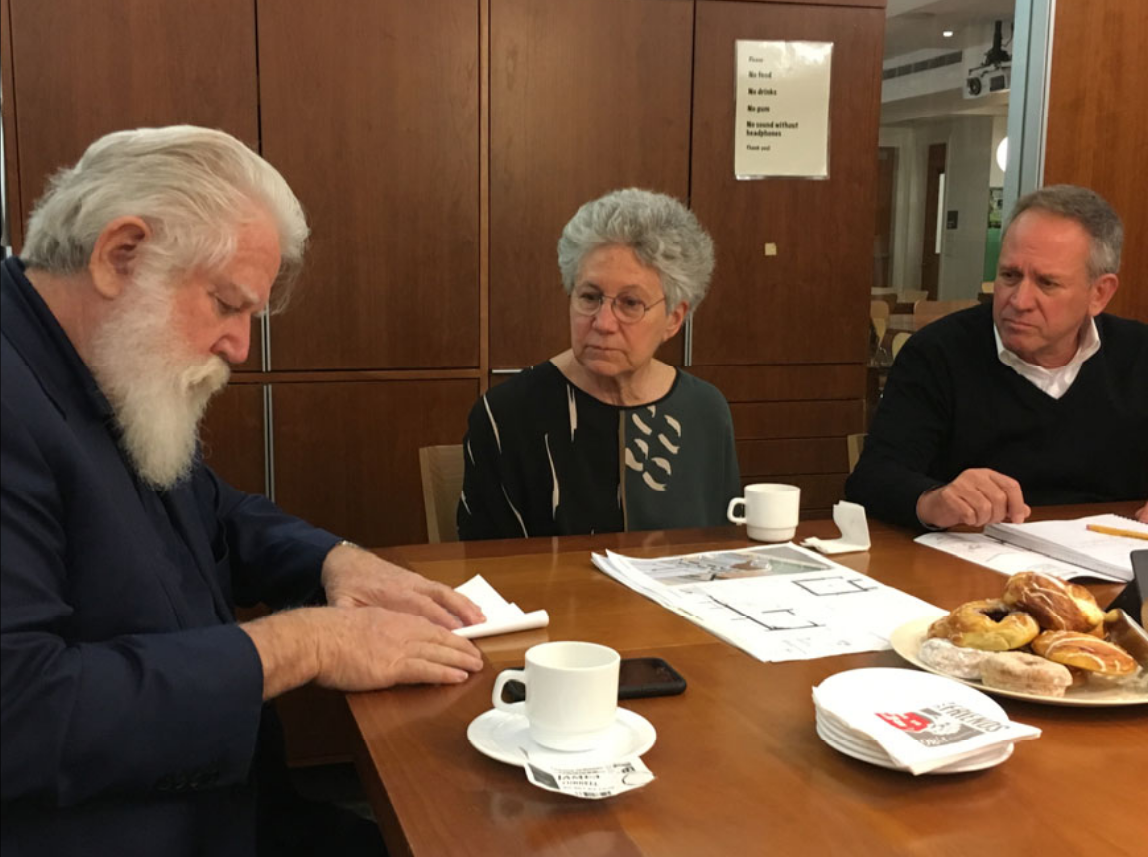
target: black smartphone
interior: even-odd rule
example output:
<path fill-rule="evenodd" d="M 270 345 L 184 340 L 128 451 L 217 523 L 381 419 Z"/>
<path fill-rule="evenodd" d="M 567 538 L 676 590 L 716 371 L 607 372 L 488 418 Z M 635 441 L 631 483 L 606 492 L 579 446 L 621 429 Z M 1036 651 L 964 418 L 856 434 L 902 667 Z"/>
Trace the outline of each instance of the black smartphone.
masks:
<path fill-rule="evenodd" d="M 686 680 L 662 658 L 654 657 L 621 659 L 619 674 L 619 700 L 650 697 L 676 695 L 682 693 L 686 688 Z M 510 681 L 505 684 L 503 696 L 508 702 L 519 702 L 525 700 L 525 686 L 519 681 Z"/>

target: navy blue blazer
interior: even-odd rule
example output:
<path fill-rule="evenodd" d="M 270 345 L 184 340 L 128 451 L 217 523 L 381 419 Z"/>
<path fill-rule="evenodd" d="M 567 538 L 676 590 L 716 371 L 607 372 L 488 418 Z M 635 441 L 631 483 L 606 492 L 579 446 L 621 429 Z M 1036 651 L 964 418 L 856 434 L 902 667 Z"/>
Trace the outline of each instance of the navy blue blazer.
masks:
<path fill-rule="evenodd" d="M 24 276 L 18 259 L 4 261 L 0 297 L 2 336 L 0 506 L 0 732 L 3 821 L 0 842 L 5 857 L 27 854 L 107 854 L 111 855 L 254 854 L 255 824 L 251 770 L 262 706 L 262 670 L 256 649 L 234 622 L 233 603 L 301 604 L 319 596 L 320 565 L 338 537 L 285 514 L 265 498 L 235 491 L 199 461 L 190 479 L 167 492 L 156 492 L 139 482 L 120 450 L 111 408 L 54 317 Z"/>

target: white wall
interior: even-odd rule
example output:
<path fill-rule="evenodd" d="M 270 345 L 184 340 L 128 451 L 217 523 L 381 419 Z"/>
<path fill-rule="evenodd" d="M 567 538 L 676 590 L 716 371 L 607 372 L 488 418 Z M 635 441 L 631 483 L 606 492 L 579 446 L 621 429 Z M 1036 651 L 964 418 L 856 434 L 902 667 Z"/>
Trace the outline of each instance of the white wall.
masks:
<path fill-rule="evenodd" d="M 891 285 L 899 290 L 919 289 L 926 196 L 925 177 L 929 145 L 946 143 L 947 153 L 945 211 L 958 211 L 958 228 L 943 230 L 937 298 L 946 300 L 974 298 L 978 292 L 982 278 L 991 173 L 994 150 L 994 116 L 955 116 L 880 129 L 879 145 L 895 147 L 898 151 L 894 190 L 894 204 Z"/>
<path fill-rule="evenodd" d="M 957 211 L 958 219 L 957 229 L 944 229 L 938 291 L 938 299 L 945 300 L 975 298 L 982 283 L 989 200 L 992 132 L 993 118 L 979 115 L 950 118 L 945 211 Z"/>
<path fill-rule="evenodd" d="M 994 116 L 992 126 L 992 140 L 990 148 L 990 187 L 1004 187 L 1004 173 L 996 162 L 996 153 L 998 145 L 1007 135 L 1007 116 Z"/>

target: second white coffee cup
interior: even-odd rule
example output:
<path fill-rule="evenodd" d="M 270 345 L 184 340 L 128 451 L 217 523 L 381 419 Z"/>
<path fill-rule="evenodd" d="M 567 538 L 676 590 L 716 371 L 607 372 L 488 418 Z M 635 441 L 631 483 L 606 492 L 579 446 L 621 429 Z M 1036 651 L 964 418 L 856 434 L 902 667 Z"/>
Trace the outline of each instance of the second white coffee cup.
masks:
<path fill-rule="evenodd" d="M 537 743 L 553 749 L 571 751 L 590 749 L 600 742 L 616 719 L 620 657 L 617 651 L 595 643 L 572 641 L 557 641 L 536 645 L 527 650 L 524 670 L 504 670 L 496 679 L 491 700 L 496 709 L 527 716 L 530 737 Z M 508 703 L 502 700 L 503 686 L 512 679 L 526 684 L 525 703 Z"/>
<path fill-rule="evenodd" d="M 793 485 L 773 483 L 759 483 L 746 486 L 744 496 L 731 499 L 727 509 L 727 518 L 733 523 L 746 525 L 749 538 L 760 541 L 775 542 L 788 541 L 794 537 L 799 520 L 800 488 Z M 735 509 L 740 505 L 744 506 L 744 516 L 735 515 Z"/>

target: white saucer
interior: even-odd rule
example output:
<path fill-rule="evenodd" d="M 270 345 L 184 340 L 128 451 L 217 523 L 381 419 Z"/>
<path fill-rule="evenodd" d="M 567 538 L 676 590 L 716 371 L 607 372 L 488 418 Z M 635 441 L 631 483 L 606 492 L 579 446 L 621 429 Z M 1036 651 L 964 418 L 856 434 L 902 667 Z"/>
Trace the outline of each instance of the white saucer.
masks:
<path fill-rule="evenodd" d="M 656 732 L 651 723 L 639 714 L 619 707 L 615 722 L 609 729 L 599 746 L 585 751 L 567 752 L 554 750 L 538 744 L 529 736 L 526 716 L 492 709 L 479 716 L 468 726 L 467 737 L 471 744 L 482 753 L 496 760 L 518 766 L 524 766 L 526 758 L 521 750 L 526 749 L 532 762 L 544 764 L 548 761 L 564 766 L 586 766 L 606 763 L 619 759 L 644 754 L 656 741 Z"/>

